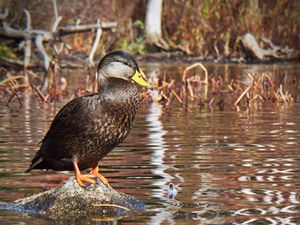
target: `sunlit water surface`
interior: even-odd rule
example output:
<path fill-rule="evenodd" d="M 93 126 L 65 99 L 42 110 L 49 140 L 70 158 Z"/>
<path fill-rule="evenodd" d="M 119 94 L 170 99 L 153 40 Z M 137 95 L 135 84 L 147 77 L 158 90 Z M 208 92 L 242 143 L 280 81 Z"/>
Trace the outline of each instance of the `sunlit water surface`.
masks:
<path fill-rule="evenodd" d="M 296 103 L 290 106 L 274 105 L 255 107 L 249 111 L 243 110 L 239 112 L 234 110 L 214 111 L 196 104 L 191 104 L 185 109 L 175 102 L 167 108 L 154 104 L 142 104 L 133 129 L 127 139 L 100 162 L 100 170 L 108 179 L 112 187 L 119 191 L 132 195 L 143 201 L 147 206 L 147 211 L 133 217 L 113 219 L 111 223 L 138 224 L 293 224 L 300 224 L 300 104 Z M 34 171 L 28 174 L 23 173 L 38 148 L 38 144 L 45 134 L 55 114 L 53 104 L 42 104 L 37 101 L 31 100 L 19 108 L 17 104 L 8 107 L 1 104 L 0 114 L 0 201 L 12 201 L 30 194 L 40 192 L 46 188 L 57 186 L 72 174 L 49 171 Z M 0 224 L 42 224 L 50 222 L 22 214 L 1 210 L 0 215 Z M 241 76 L 253 67 L 239 68 L 233 67 L 238 73 L 233 76 Z M 226 65 L 219 68 L 211 68 L 212 72 L 219 71 L 221 76 L 226 70 Z M 169 183 L 175 184 L 176 192 L 172 193 L 168 192 Z M 155 66 L 147 65 L 147 69 L 165 70 Z M 65 104 L 66 100 L 58 103 L 58 108 Z M 88 222 L 100 223 L 100 220 L 92 220 Z M 289 67 L 285 67 L 283 71 L 289 71 Z"/>

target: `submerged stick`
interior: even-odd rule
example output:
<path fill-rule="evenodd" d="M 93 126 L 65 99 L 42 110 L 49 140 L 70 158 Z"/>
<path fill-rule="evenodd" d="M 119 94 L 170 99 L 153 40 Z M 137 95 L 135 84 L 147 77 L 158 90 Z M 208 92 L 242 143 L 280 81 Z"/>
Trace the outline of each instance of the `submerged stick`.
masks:
<path fill-rule="evenodd" d="M 126 207 L 118 205 L 112 204 L 93 204 L 93 206 L 98 207 L 114 207 L 123 209 L 128 211 L 130 210 Z"/>

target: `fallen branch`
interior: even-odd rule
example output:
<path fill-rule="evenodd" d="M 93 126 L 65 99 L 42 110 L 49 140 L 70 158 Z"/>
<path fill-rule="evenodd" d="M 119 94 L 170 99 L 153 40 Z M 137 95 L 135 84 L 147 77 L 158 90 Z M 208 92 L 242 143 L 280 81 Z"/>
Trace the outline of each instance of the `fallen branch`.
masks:
<path fill-rule="evenodd" d="M 114 28 L 117 26 L 117 22 L 103 22 L 100 24 L 94 24 L 76 25 L 72 25 L 64 27 L 61 27 L 55 31 L 49 31 L 32 29 L 29 33 L 23 30 L 18 30 L 9 26 L 5 21 L 1 24 L 3 25 L 1 30 L 0 28 L 0 37 L 12 39 L 24 39 L 29 36 L 29 37 L 34 38 L 38 35 L 43 35 L 44 37 L 43 36 L 44 41 L 49 41 L 55 39 L 55 38 L 76 33 L 87 32 L 92 31 L 90 30 L 101 28 L 102 30 L 106 30 Z"/>
<path fill-rule="evenodd" d="M 20 60 L 15 59 L 11 59 L 4 57 L 0 56 L 0 59 L 1 65 L 11 66 L 24 67 L 24 62 Z M 27 65 L 27 68 L 29 68 L 37 66 L 37 63 L 36 65 L 32 64 Z"/>
<path fill-rule="evenodd" d="M 26 77 L 26 70 L 30 63 L 31 51 L 31 41 L 34 40 L 40 56 L 43 62 L 45 72 L 48 71 L 50 60 L 44 46 L 45 42 L 54 40 L 59 39 L 63 36 L 72 34 L 76 33 L 87 32 L 92 30 L 97 29 L 97 31 L 94 43 L 89 55 L 88 59 L 91 65 L 93 62 L 93 58 L 97 47 L 101 37 L 102 31 L 103 30 L 111 29 L 117 26 L 117 22 L 101 22 L 101 24 L 99 20 L 96 24 L 92 24 L 78 25 L 80 24 L 66 26 L 64 27 L 59 27 L 62 17 L 58 15 L 57 4 L 56 6 L 57 0 L 52 0 L 54 10 L 55 18 L 50 31 L 40 30 L 36 30 L 31 28 L 31 18 L 29 12 L 26 10 L 24 10 L 26 15 L 27 21 L 27 25 L 25 30 L 19 30 L 12 27 L 5 21 L 2 22 L 2 26 L 0 29 L 0 37 L 11 39 L 25 39 L 24 62 L 24 71 Z M 6 18 L 7 10 L 2 14 L 0 14 L 0 18 Z M 53 43 L 53 48 L 56 53 L 60 52 L 58 48 Z"/>
<path fill-rule="evenodd" d="M 239 38 L 238 37 L 238 41 L 241 41 L 242 47 L 242 48 L 244 52 L 248 58 L 253 58 L 257 59 L 261 61 L 268 61 L 271 59 L 276 59 L 285 60 L 294 58 L 297 54 L 294 50 L 287 47 L 287 46 L 283 48 L 279 46 L 274 45 L 269 39 L 265 38 L 261 38 L 262 41 L 270 47 L 266 49 L 265 49 L 260 46 L 257 41 L 255 37 L 250 33 L 246 33 L 246 34 Z"/>

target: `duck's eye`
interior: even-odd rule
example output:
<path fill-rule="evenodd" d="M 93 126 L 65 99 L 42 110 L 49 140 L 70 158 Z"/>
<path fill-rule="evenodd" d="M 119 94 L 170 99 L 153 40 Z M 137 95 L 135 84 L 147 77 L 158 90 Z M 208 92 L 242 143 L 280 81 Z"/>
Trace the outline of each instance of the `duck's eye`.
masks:
<path fill-rule="evenodd" d="M 130 67 L 132 66 L 127 62 L 123 62 L 124 64 Z"/>

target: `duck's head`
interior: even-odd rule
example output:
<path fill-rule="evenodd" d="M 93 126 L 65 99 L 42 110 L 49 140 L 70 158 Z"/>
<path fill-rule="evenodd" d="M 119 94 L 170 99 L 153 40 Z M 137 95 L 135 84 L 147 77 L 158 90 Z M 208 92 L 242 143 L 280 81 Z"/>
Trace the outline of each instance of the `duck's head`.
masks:
<path fill-rule="evenodd" d="M 113 51 L 104 56 L 99 63 L 97 71 L 98 73 L 98 83 L 101 85 L 102 82 L 106 79 L 110 77 L 120 78 L 126 80 L 130 81 L 142 87 L 146 87 L 151 88 L 151 87 L 140 72 L 138 65 L 134 58 L 128 53 L 124 51 L 118 50 L 117 51 Z"/>

